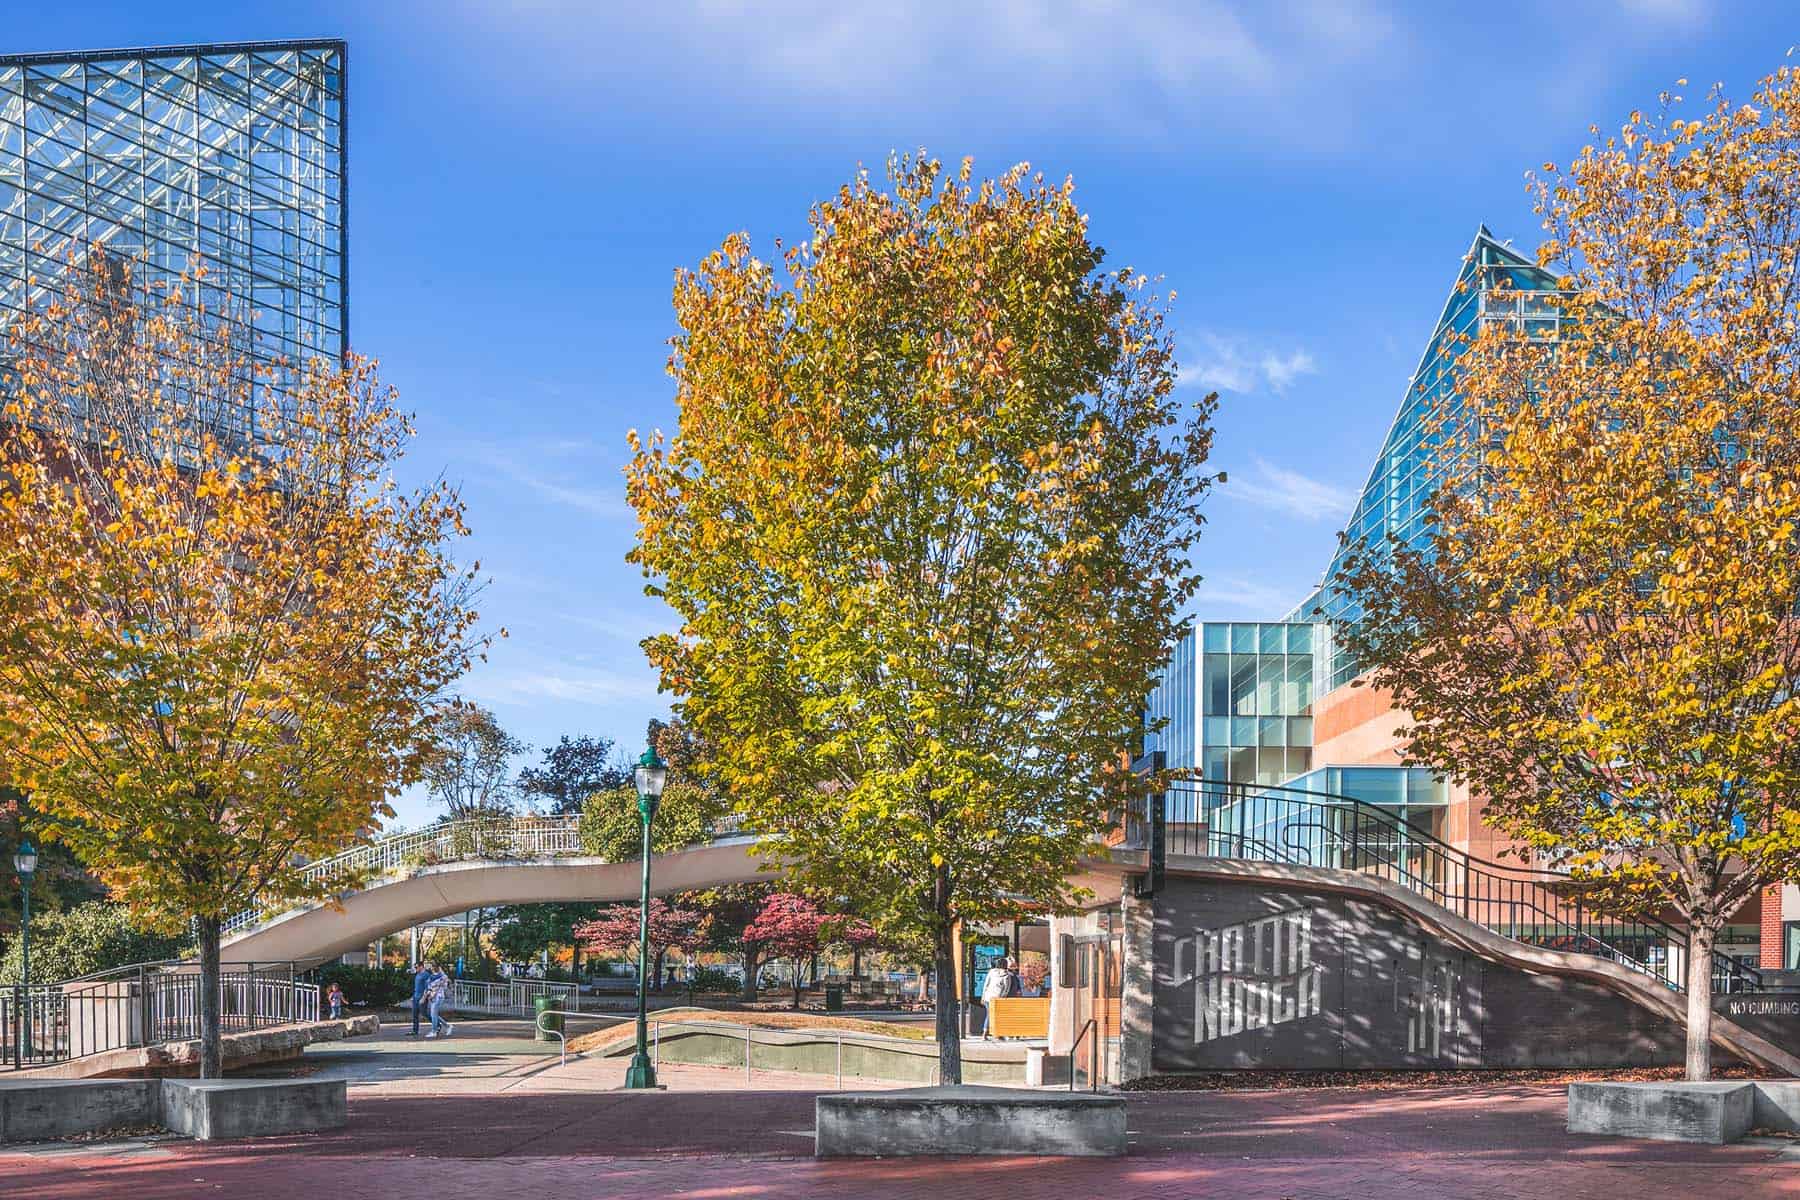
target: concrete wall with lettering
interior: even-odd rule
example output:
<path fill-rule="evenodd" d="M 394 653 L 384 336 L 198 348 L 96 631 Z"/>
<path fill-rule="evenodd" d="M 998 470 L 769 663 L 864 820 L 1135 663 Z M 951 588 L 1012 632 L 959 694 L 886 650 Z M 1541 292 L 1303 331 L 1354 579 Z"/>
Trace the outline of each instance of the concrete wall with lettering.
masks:
<path fill-rule="evenodd" d="M 1800 1053 L 1800 989 L 1783 989 L 1765 992 L 1715 996 L 1713 1007 L 1716 1014 L 1793 1052 Z"/>
<path fill-rule="evenodd" d="M 1152 1069 L 1158 1073 L 1243 1068 L 1305 1069 L 1586 1067 L 1680 1063 L 1684 1042 L 1680 1027 L 1597 985 L 1554 976 L 1534 975 L 1485 960 L 1444 943 L 1393 910 L 1361 900 L 1250 883 L 1200 881 L 1171 877 L 1155 899 Z"/>

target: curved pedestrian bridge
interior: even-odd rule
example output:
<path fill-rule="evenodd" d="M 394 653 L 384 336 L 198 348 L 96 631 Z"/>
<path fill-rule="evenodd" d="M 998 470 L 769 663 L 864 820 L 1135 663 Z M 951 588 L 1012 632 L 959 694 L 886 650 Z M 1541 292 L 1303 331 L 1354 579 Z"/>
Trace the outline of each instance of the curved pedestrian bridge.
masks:
<path fill-rule="evenodd" d="M 549 902 L 600 902 L 636 900 L 640 887 L 640 862 L 636 857 L 616 862 L 587 854 L 579 837 L 577 817 L 524 816 L 497 820 L 486 818 L 450 822 L 373 841 L 308 866 L 307 878 L 333 886 L 334 901 L 308 903 L 285 910 L 261 908 L 244 911 L 225 923 L 223 949 L 227 960 L 317 962 L 360 948 L 381 937 L 423 922 L 481 907 Z M 763 862 L 755 838 L 725 826 L 710 842 L 653 856 L 652 889 L 657 894 L 746 882 L 759 878 Z"/>

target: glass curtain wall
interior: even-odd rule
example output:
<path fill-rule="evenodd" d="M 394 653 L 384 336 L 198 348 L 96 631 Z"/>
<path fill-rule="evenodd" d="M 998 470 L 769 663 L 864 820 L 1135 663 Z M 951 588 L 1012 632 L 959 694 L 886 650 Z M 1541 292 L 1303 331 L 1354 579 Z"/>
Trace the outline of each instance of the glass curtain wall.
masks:
<path fill-rule="evenodd" d="M 1307 622 L 1205 622 L 1201 627 L 1200 700 L 1201 732 L 1198 764 L 1205 779 L 1244 784 L 1276 784 L 1310 769 L 1313 740 L 1313 703 L 1318 667 L 1330 650 L 1326 629 Z"/>
<path fill-rule="evenodd" d="M 1501 322 L 1529 334 L 1550 336 L 1558 329 L 1557 278 L 1496 240 L 1484 226 L 1474 239 L 1431 338 L 1346 527 L 1348 544 L 1364 543 L 1379 548 L 1391 537 L 1416 548 L 1425 544 L 1425 503 L 1433 484 L 1429 459 L 1439 437 L 1430 428 L 1432 415 L 1443 413 L 1453 418 L 1462 405 L 1457 393 L 1460 357 L 1468 339 L 1482 327 Z M 1359 607 L 1338 590 L 1346 552 L 1340 551 L 1330 564 L 1319 587 L 1288 616 L 1287 620 L 1322 620 L 1341 627 L 1358 619 Z M 1321 677 L 1320 693 L 1346 684 L 1360 672 L 1357 663 L 1340 653 Z"/>
<path fill-rule="evenodd" d="M 186 292 L 237 327 L 234 336 L 265 364 L 341 358 L 347 349 L 345 46 L 329 41 L 0 57 L 0 334 L 24 310 L 44 307 L 65 284 L 70 268 L 97 252 L 132 264 L 136 279 L 158 290 L 198 264 L 207 278 Z"/>

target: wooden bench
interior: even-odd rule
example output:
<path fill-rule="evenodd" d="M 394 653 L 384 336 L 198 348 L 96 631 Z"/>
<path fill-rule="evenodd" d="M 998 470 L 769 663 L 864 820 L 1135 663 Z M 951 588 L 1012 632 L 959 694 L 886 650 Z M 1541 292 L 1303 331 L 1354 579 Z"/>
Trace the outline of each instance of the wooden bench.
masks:
<path fill-rule="evenodd" d="M 998 999 L 990 1002 L 988 1034 L 995 1037 L 1047 1039 L 1050 1008 L 1050 997 L 1014 997 Z"/>

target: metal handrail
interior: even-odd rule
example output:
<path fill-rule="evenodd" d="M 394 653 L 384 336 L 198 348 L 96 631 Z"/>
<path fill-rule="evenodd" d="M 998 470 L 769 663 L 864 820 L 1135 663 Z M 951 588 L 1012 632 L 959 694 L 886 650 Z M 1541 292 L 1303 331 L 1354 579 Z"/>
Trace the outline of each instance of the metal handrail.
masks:
<path fill-rule="evenodd" d="M 1652 916 L 1629 919 L 1609 917 L 1563 891 L 1569 878 L 1558 872 L 1481 860 L 1361 798 L 1285 786 L 1231 783 L 1190 777 L 1174 779 L 1168 794 L 1194 802 L 1193 817 L 1169 828 L 1169 851 L 1259 861 L 1292 861 L 1300 854 L 1313 866 L 1313 848 L 1293 843 L 1293 831 L 1317 832 L 1316 847 L 1345 869 L 1382 875 L 1501 935 L 1526 944 L 1574 943 L 1558 947 L 1609 959 L 1681 991 L 1686 983 L 1617 943 L 1642 943 L 1647 951 L 1660 943 L 1685 957 L 1688 940 L 1682 932 Z M 1754 991 L 1762 986 L 1761 972 L 1714 950 L 1714 991 Z M 1287 854 L 1277 853 L 1265 834 L 1276 828 Z M 1548 937 L 1519 935 L 1525 924 L 1548 931 Z M 1216 797 L 1223 802 L 1208 807 L 1203 801 Z"/>
<path fill-rule="evenodd" d="M 1068 1091 L 1075 1092 L 1077 1056 L 1082 1043 L 1090 1033 L 1094 1035 L 1091 1045 L 1091 1058 L 1089 1078 L 1091 1091 L 1099 1091 L 1099 1040 L 1097 1018 L 1089 1018 L 1084 1024 L 1071 1046 L 1069 1058 L 1069 1076 Z"/>
<path fill-rule="evenodd" d="M 566 1010 L 546 1009 L 538 1013 L 534 1021 L 535 1030 L 540 1034 L 554 1034 L 560 1043 L 561 1057 L 560 1065 L 566 1066 L 567 1058 L 567 1037 L 562 1029 L 550 1028 L 544 1025 L 544 1018 L 548 1016 L 560 1016 L 565 1017 L 587 1015 L 576 1012 L 571 1012 Z"/>

